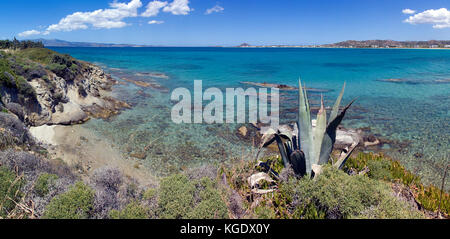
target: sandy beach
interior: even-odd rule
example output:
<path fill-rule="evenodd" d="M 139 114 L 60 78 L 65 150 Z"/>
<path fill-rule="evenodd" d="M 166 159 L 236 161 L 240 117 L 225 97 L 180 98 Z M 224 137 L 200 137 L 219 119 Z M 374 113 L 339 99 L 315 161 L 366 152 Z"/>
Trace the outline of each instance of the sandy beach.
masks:
<path fill-rule="evenodd" d="M 110 167 L 119 169 L 128 177 L 134 178 L 142 185 L 154 185 L 157 180 L 152 176 L 151 172 L 147 169 L 136 159 L 124 156 L 121 152 L 112 145 L 99 137 L 92 132 L 84 128 L 83 125 L 63 126 L 49 126 L 46 125 L 38 127 L 33 127 L 29 130 L 35 138 L 42 143 L 49 145 L 48 149 L 49 155 L 53 158 L 62 160 L 68 165 L 76 168 L 78 172 L 83 178 L 87 178 L 92 172 L 99 168 L 106 167 Z"/>

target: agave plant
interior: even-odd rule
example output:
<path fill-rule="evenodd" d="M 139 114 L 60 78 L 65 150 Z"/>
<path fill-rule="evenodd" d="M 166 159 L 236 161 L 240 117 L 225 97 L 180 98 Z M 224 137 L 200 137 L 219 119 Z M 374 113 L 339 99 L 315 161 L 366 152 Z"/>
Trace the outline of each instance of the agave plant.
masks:
<path fill-rule="evenodd" d="M 345 83 L 335 104 L 332 110 L 327 124 L 327 113 L 324 107 L 323 96 L 321 100 L 321 106 L 317 116 L 316 125 L 313 129 L 311 118 L 310 108 L 305 88 L 303 87 L 299 79 L 299 116 L 293 130 L 286 126 L 282 126 L 277 129 L 270 129 L 264 132 L 260 149 L 268 146 L 275 142 L 277 143 L 283 162 L 285 167 L 292 167 L 297 176 L 303 176 L 309 174 L 312 176 L 320 174 L 322 165 L 327 164 L 330 160 L 336 138 L 336 132 L 346 113 L 354 101 L 350 102 L 339 114 L 339 110 L 345 88 Z M 341 168 L 356 146 L 356 143 L 336 161 L 332 164 L 337 168 Z"/>

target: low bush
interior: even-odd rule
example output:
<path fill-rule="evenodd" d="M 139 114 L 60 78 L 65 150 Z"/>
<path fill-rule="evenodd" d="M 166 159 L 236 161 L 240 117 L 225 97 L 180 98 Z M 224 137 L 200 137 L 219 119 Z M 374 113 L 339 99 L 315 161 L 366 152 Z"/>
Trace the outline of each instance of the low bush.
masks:
<path fill-rule="evenodd" d="M 226 205 L 223 200 L 219 190 L 217 188 L 217 183 L 210 179 L 211 178 L 203 177 L 197 184 L 197 190 L 199 198 L 199 202 L 196 206 L 190 214 L 189 212 L 188 218 L 197 219 L 220 219 L 227 218 L 228 210 Z"/>
<path fill-rule="evenodd" d="M 58 176 L 54 174 L 42 173 L 37 179 L 35 183 L 34 189 L 35 193 L 41 197 L 43 197 L 49 193 L 49 186 L 53 184 L 59 177 Z"/>
<path fill-rule="evenodd" d="M 448 192 L 443 192 L 438 188 L 432 185 L 426 186 L 421 183 L 420 177 L 414 174 L 408 170 L 397 161 L 388 158 L 381 154 L 375 154 L 371 153 L 367 154 L 361 153 L 357 156 L 348 160 L 344 169 L 348 171 L 352 169 L 360 171 L 366 166 L 370 169 L 368 176 L 375 179 L 382 179 L 386 181 L 397 181 L 409 187 L 413 190 L 416 199 L 422 207 L 428 210 L 436 212 L 439 208 L 439 204 L 441 201 L 441 211 L 448 215 L 450 214 L 450 196 Z M 441 198 L 441 192 L 442 194 L 442 201 Z"/>
<path fill-rule="evenodd" d="M 116 210 L 112 210 L 110 213 L 110 218 L 113 219 L 148 219 L 149 217 L 149 209 L 145 207 L 138 202 L 134 201 L 136 202 L 132 202 L 126 206 L 123 210 L 120 211 Z"/>
<path fill-rule="evenodd" d="M 375 180 L 362 175 L 351 176 L 343 172 L 332 167 L 326 167 L 321 175 L 315 181 L 308 178 L 296 179 L 292 179 L 287 182 L 280 185 L 280 190 L 276 196 L 277 200 L 284 200 L 288 202 L 287 211 L 296 218 L 348 218 L 364 216 L 377 218 L 381 215 L 390 215 L 394 217 L 401 217 L 418 216 L 413 213 L 413 209 L 406 206 L 399 207 L 402 203 L 392 195 L 392 191 L 389 185 L 381 181 Z"/>
<path fill-rule="evenodd" d="M 88 218 L 93 207 L 94 195 L 94 191 L 90 187 L 85 184 L 81 182 L 77 182 L 76 184 L 70 187 L 68 191 L 57 196 L 48 204 L 44 213 L 43 218 L 52 219 L 84 219 Z"/>
<path fill-rule="evenodd" d="M 29 174 L 33 174 L 37 172 L 37 171 L 41 169 L 44 163 L 37 157 L 33 155 L 26 152 L 20 151 L 15 151 L 10 149 L 2 152 L 0 152 L 0 163 L 6 166 L 10 169 L 15 169 L 20 173 Z"/>
<path fill-rule="evenodd" d="M 191 212 L 192 206 L 194 202 L 194 197 L 195 187 L 188 179 L 185 175 L 179 174 L 175 174 L 175 175 L 162 179 L 160 186 L 160 193 L 158 202 L 160 209 L 160 217 L 168 219 L 178 219 L 185 218 Z"/>
<path fill-rule="evenodd" d="M 4 166 L 0 166 L 0 217 L 6 217 L 10 211 L 14 209 L 16 205 L 15 202 L 18 202 L 22 194 L 21 189 L 25 183 L 25 182 L 21 177 L 17 177 L 16 174 Z"/>
<path fill-rule="evenodd" d="M 190 218 L 200 219 L 211 218 L 226 218 L 228 213 L 226 205 L 221 196 L 220 192 L 217 188 L 216 182 L 210 179 L 205 177 L 199 180 L 189 180 L 184 174 L 178 174 L 165 178 L 161 181 L 158 200 L 159 210 L 159 216 L 162 218 L 169 218 L 173 219 Z"/>
<path fill-rule="evenodd" d="M 100 168 L 94 171 L 94 172 L 90 179 L 92 185 L 95 190 L 95 196 L 93 213 L 95 218 L 107 218 L 109 214 L 112 209 L 117 209 L 121 206 L 119 204 L 118 193 L 120 188 L 123 183 L 123 175 L 118 169 L 106 167 L 107 168 Z"/>

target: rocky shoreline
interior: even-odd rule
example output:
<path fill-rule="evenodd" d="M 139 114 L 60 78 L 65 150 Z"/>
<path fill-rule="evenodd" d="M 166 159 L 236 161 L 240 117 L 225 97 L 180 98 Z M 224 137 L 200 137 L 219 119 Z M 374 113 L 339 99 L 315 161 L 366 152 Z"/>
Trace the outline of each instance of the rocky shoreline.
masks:
<path fill-rule="evenodd" d="M 28 126 L 57 125 L 72 125 L 86 122 L 90 117 L 99 118 L 108 118 L 119 113 L 121 109 L 130 108 L 127 103 L 117 100 L 109 96 L 112 86 L 118 83 L 112 77 L 96 66 L 84 62 L 80 72 L 73 81 L 68 81 L 52 72 L 44 72 L 37 78 L 32 79 L 29 83 L 35 92 L 36 100 L 23 104 L 14 100 L 17 96 L 13 90 L 6 89 L 2 90 L 2 100 L 5 104 L 5 108 L 19 116 Z"/>

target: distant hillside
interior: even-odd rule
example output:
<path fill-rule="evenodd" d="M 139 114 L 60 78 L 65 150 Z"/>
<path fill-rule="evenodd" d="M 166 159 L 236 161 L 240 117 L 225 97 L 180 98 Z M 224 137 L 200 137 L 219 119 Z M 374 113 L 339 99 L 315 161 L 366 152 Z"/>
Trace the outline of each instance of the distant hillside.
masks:
<path fill-rule="evenodd" d="M 418 41 L 405 41 L 383 40 L 367 40 L 363 41 L 349 40 L 345 41 L 336 43 L 319 45 L 315 44 L 313 45 L 309 44 L 301 45 L 302 44 L 294 45 L 258 45 L 254 46 L 247 43 L 244 43 L 235 47 L 242 48 L 450 48 L 450 40 L 440 40 Z"/>
<path fill-rule="evenodd" d="M 147 47 L 143 45 L 123 44 L 111 44 L 99 43 L 79 42 L 72 42 L 56 39 L 33 39 L 32 41 L 38 42 L 42 42 L 43 43 L 45 47 Z"/>
<path fill-rule="evenodd" d="M 419 41 L 405 41 L 383 40 L 372 40 L 360 41 L 348 40 L 350 41 L 345 41 L 337 43 L 322 45 L 320 47 L 331 47 L 354 48 L 450 48 L 450 40 L 441 40 Z"/>

